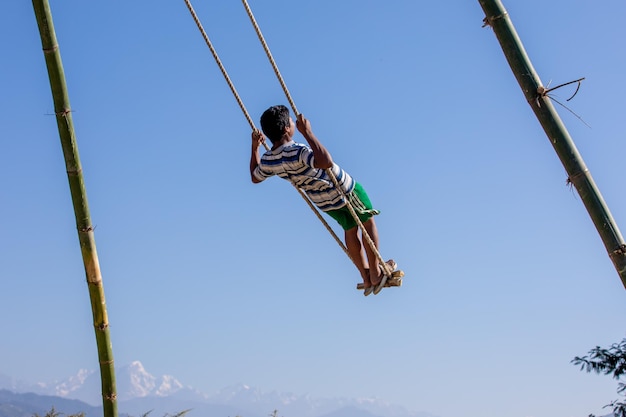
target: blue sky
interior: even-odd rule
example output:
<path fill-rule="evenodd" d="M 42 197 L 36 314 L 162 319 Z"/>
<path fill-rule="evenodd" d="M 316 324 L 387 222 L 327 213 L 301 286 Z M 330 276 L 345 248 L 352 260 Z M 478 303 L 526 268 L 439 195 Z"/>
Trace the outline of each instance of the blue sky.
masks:
<path fill-rule="evenodd" d="M 626 292 L 577 193 L 566 186 L 566 173 L 521 93 L 491 28 L 481 28 L 484 15 L 477 1 L 250 1 L 252 8 L 297 105 L 338 162 L 364 185 L 381 214 L 377 219 L 383 257 L 394 257 L 406 274 L 403 286 L 366 299 L 354 289 L 359 274 L 290 184 L 276 179 L 254 186 L 249 178 L 250 129 L 182 1 L 110 3 L 106 2 L 51 1 L 67 81 L 104 282 L 116 364 L 140 360 L 152 374 L 170 374 L 206 393 L 234 383 L 319 396 L 373 396 L 440 416 L 566 417 L 602 413 L 601 406 L 616 398 L 616 383 L 607 377 L 584 374 L 569 363 L 573 357 L 623 339 Z M 0 295 L 1 373 L 36 382 L 69 376 L 81 368 L 98 369 L 91 312 L 48 81 L 36 23 L 30 2 L 11 1 L 0 4 L 0 36 L 5 39 L 0 80 L 1 151 L 0 274 L 5 286 Z M 591 128 L 563 108 L 557 107 L 619 226 L 626 227 L 623 169 L 626 139 L 623 121 L 626 63 L 622 42 L 626 37 L 624 2 L 613 0 L 604 3 L 530 0 L 504 3 L 543 83 L 558 84 L 586 76 L 581 89 L 569 105 Z M 255 122 L 269 105 L 287 103 L 239 0 L 195 3 L 198 14 Z M 563 103 L 574 90 L 553 93 Z"/>

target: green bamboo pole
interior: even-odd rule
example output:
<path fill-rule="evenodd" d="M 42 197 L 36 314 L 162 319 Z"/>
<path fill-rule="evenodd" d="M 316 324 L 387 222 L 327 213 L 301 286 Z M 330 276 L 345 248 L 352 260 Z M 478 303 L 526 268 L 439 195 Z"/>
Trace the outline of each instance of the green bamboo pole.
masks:
<path fill-rule="evenodd" d="M 625 288 L 626 288 L 626 245 L 618 227 L 592 177 L 568 132 L 555 109 L 530 61 L 507 12 L 500 0 L 478 0 L 486 16 L 484 20 L 485 25 L 492 27 L 508 62 L 527 100 L 539 121 L 567 172 L 569 181 L 573 184 L 580 196 L 600 236 Z"/>
<path fill-rule="evenodd" d="M 64 72 L 48 0 L 32 0 L 38 25 L 52 92 L 57 124 L 63 152 L 76 221 L 79 241 L 85 269 L 92 311 L 101 376 L 104 417 L 117 417 L 117 406 L 114 364 L 105 299 L 100 268 L 95 244 L 94 231 L 91 221 L 84 181 L 73 125 L 71 110 Z"/>

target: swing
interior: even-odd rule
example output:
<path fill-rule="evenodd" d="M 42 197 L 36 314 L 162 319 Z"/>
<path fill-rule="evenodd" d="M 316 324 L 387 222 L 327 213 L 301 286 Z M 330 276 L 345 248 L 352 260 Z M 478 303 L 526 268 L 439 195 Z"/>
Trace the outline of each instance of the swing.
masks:
<path fill-rule="evenodd" d="M 346 201 L 346 205 L 359 228 L 365 241 L 375 254 L 386 281 L 383 287 L 401 286 L 404 272 L 400 270 L 393 270 L 383 259 L 358 216 L 357 212 L 349 197 L 345 195 L 336 178 L 331 168 L 325 170 L 335 186 L 342 194 Z M 193 19 L 202 35 L 227 83 L 245 117 L 253 131 L 258 131 L 255 125 L 211 42 L 193 8 L 189 0 L 184 0 Z M 260 41 L 281 86 L 296 118 L 300 114 L 297 109 L 265 40 L 246 0 L 242 0 L 243 4 Z M 356 265 L 344 243 L 336 234 L 304 191 L 294 184 L 296 189 L 331 235 L 351 261 Z M 364 283 L 357 283 L 356 290 L 364 290 Z M 266 151 L 270 149 L 264 141 L 263 145 Z"/>

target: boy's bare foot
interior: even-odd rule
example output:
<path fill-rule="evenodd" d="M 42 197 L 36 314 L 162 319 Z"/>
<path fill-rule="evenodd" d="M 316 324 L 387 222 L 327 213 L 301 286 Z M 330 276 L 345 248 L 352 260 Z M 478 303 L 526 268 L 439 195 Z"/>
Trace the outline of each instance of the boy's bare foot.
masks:
<path fill-rule="evenodd" d="M 370 277 L 370 273 L 369 268 L 365 268 L 363 273 L 362 275 L 364 291 L 364 296 L 368 296 L 369 295 L 374 291 L 375 287 L 371 282 Z"/>
<path fill-rule="evenodd" d="M 382 273 L 379 275 L 374 279 L 370 278 L 371 285 L 375 287 L 375 286 L 379 285 L 383 277 L 383 275 Z"/>
<path fill-rule="evenodd" d="M 391 276 L 393 272 L 397 267 L 396 262 L 392 259 L 385 262 L 385 268 L 383 265 L 379 265 L 380 275 L 374 280 L 372 280 L 372 284 L 373 284 L 375 288 L 372 292 L 376 295 L 381 291 L 385 284 L 387 280 Z M 388 273 L 389 269 L 392 272 Z"/>
<path fill-rule="evenodd" d="M 374 287 L 373 294 L 376 295 L 380 292 L 385 285 L 389 277 L 387 275 L 383 275 L 381 280 L 379 284 L 378 285 Z"/>
<path fill-rule="evenodd" d="M 397 263 L 393 260 L 391 259 L 386 262 L 385 263 L 387 267 L 387 268 L 383 267 L 383 265 L 379 265 L 378 275 L 373 277 L 371 273 L 369 278 L 371 283 L 375 286 L 379 285 L 382 279 L 385 275 L 391 276 L 391 274 L 387 274 L 387 269 L 391 269 L 391 273 L 392 272 L 397 268 Z"/>
<path fill-rule="evenodd" d="M 369 268 L 365 268 L 362 274 L 362 278 L 364 285 L 365 288 L 372 286 L 372 284 L 370 278 L 370 272 Z"/>

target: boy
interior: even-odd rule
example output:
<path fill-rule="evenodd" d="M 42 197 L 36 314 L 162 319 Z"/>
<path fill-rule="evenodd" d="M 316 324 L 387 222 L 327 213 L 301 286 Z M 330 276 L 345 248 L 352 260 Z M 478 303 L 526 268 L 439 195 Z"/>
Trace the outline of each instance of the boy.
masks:
<path fill-rule="evenodd" d="M 263 114 L 260 121 L 263 132 L 272 143 L 272 148 L 261 157 L 258 152 L 259 146 L 265 142 L 263 134 L 259 131 L 252 132 L 252 145 L 250 165 L 252 183 L 259 183 L 274 175 L 288 180 L 304 191 L 316 206 L 336 220 L 344 228 L 346 246 L 363 279 L 366 296 L 372 293 L 378 294 L 388 278 L 379 264 L 375 253 L 366 242 L 362 244 L 358 226 L 348 209 L 344 193 L 349 198 L 368 234 L 378 250 L 378 235 L 376 225 L 372 216 L 380 213 L 373 209 L 369 199 L 361 185 L 352 179 L 350 175 L 334 163 L 328 150 L 321 144 L 312 131 L 310 122 L 300 114 L 295 125 L 289 114 L 289 110 L 283 104 L 268 108 Z M 306 139 L 309 146 L 292 141 L 296 128 Z M 331 168 L 344 194 L 337 189 L 325 170 Z M 386 262 L 393 272 L 397 266 L 392 259 Z"/>

